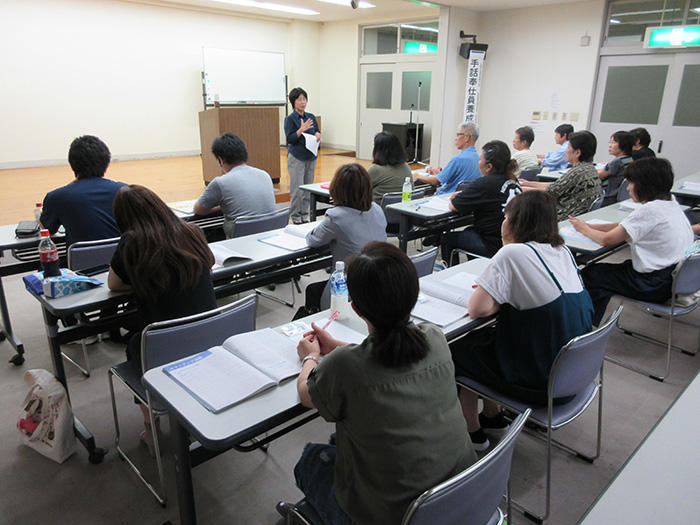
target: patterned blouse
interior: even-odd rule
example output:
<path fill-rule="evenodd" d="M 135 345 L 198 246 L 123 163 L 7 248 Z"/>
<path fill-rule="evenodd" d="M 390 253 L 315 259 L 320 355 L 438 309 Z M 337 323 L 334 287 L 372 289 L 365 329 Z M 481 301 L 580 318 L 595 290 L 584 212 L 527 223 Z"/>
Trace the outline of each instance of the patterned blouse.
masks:
<path fill-rule="evenodd" d="M 566 220 L 569 215 L 577 216 L 588 211 L 590 206 L 603 192 L 600 179 L 593 163 L 589 162 L 581 162 L 547 187 L 547 191 L 557 197 L 557 215 L 559 221 Z"/>

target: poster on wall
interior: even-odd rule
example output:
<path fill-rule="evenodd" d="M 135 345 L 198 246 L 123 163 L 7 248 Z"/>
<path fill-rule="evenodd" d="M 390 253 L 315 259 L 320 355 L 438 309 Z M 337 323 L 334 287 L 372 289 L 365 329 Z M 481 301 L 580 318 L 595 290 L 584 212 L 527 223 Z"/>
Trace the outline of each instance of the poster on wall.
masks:
<path fill-rule="evenodd" d="M 482 72 L 485 55 L 485 51 L 477 50 L 471 50 L 469 54 L 469 58 L 467 62 L 467 70 L 465 96 L 463 119 L 466 122 L 472 122 L 476 124 L 478 121 L 478 105 Z"/>

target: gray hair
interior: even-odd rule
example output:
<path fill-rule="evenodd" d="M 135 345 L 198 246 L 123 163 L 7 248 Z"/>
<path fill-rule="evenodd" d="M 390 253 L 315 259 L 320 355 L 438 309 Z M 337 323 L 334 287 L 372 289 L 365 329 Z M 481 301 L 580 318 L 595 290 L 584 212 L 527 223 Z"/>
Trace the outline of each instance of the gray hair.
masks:
<path fill-rule="evenodd" d="M 460 123 L 459 128 L 461 130 L 463 130 L 471 136 L 472 136 L 475 142 L 479 138 L 479 128 L 472 122 L 465 122 Z"/>

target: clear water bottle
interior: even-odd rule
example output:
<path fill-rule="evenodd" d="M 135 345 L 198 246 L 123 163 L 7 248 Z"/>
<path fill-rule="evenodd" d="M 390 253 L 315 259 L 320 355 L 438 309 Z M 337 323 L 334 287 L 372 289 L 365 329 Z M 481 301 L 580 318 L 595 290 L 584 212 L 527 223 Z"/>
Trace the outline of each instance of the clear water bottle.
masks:
<path fill-rule="evenodd" d="M 411 200 L 412 192 L 412 186 L 411 179 L 410 177 L 406 177 L 402 187 L 402 201 L 409 201 Z"/>
<path fill-rule="evenodd" d="M 59 263 L 58 249 L 50 237 L 49 230 L 43 228 L 40 232 L 41 240 L 38 247 L 41 265 L 44 273 L 44 277 L 53 277 L 61 275 Z"/>
<path fill-rule="evenodd" d="M 39 223 L 40 225 L 40 219 L 43 209 L 43 205 L 40 201 L 35 204 L 34 213 L 35 219 L 38 225 Z"/>
<path fill-rule="evenodd" d="M 330 277 L 330 285 L 331 295 L 330 308 L 332 312 L 337 311 L 339 312 L 338 319 L 346 318 L 349 313 L 349 300 L 346 277 L 344 269 L 344 261 L 337 261 L 335 270 Z"/>

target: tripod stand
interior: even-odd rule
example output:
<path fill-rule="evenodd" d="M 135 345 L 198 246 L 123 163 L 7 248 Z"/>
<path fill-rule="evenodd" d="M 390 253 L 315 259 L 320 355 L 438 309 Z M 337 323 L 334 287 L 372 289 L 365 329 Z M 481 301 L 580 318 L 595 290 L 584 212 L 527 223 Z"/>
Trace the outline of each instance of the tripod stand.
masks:
<path fill-rule="evenodd" d="M 424 166 L 428 165 L 421 161 L 418 157 L 419 130 L 419 118 L 421 102 L 421 94 L 422 82 L 418 81 L 418 86 L 416 112 L 415 134 L 414 137 L 414 154 L 413 159 L 409 161 L 409 164 L 419 164 Z"/>

